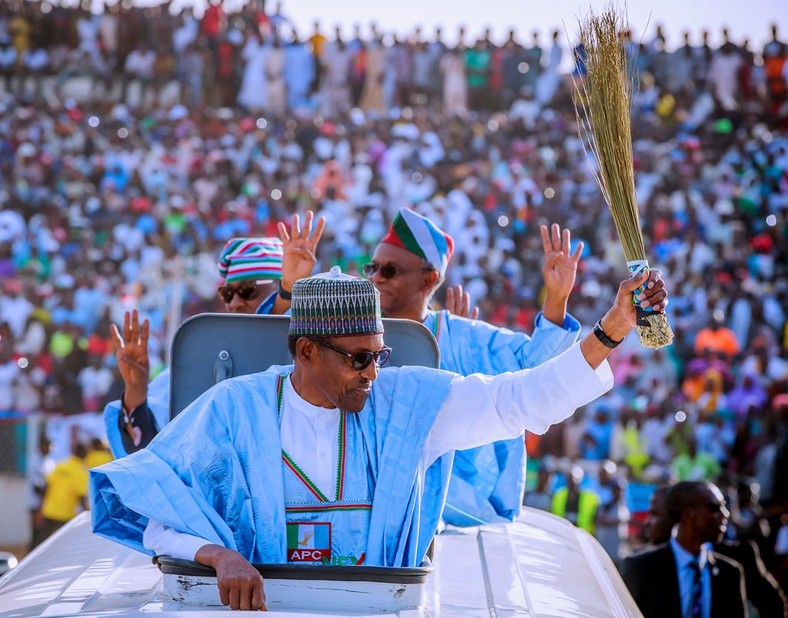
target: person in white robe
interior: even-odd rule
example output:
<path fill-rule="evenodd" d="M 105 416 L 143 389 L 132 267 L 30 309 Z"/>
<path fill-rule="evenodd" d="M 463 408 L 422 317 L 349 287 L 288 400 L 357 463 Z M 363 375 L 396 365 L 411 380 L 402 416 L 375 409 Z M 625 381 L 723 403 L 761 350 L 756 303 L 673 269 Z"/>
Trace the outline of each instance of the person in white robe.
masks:
<path fill-rule="evenodd" d="M 557 92 L 561 82 L 561 76 L 559 71 L 563 55 L 563 49 L 560 42 L 560 31 L 555 31 L 553 35 L 553 43 L 549 53 L 547 65 L 537 80 L 536 85 L 536 100 L 543 106 L 548 106 Z"/>
<path fill-rule="evenodd" d="M 268 51 L 265 63 L 265 73 L 267 82 L 266 91 L 267 98 L 266 111 L 275 117 L 284 117 L 287 107 L 287 98 L 285 76 L 285 68 L 286 54 L 278 39 L 275 39 Z"/>
<path fill-rule="evenodd" d="M 337 38 L 335 41 L 325 46 L 321 60 L 324 71 L 320 94 L 321 100 L 321 113 L 328 118 L 334 118 L 350 109 L 350 91 L 348 82 L 352 57 L 351 53 L 341 38 Z"/>
<path fill-rule="evenodd" d="M 440 61 L 440 66 L 443 77 L 443 99 L 444 111 L 447 116 L 454 116 L 463 117 L 467 114 L 468 102 L 467 82 L 462 52 L 456 49 L 446 53 Z"/>
<path fill-rule="evenodd" d="M 237 99 L 239 105 L 251 111 L 256 112 L 264 110 L 268 102 L 266 73 L 267 57 L 269 49 L 264 43 L 258 31 L 251 29 L 241 54 L 244 65 L 242 80 Z"/>

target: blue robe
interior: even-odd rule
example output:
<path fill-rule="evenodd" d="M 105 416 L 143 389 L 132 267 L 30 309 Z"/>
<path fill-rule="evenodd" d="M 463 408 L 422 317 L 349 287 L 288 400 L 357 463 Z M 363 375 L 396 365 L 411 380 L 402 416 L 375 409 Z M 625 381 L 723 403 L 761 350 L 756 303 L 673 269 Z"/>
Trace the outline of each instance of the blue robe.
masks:
<path fill-rule="evenodd" d="M 466 319 L 442 311 L 429 313 L 423 324 L 436 336 L 440 350 L 440 368 L 465 376 L 475 373 L 493 375 L 537 366 L 566 350 L 574 344 L 580 332 L 580 323 L 568 314 L 562 327 L 551 323 L 540 313 L 536 319 L 533 337 L 483 322 Z M 451 525 L 464 526 L 514 520 L 520 512 L 525 486 L 526 455 L 523 437 L 501 441 L 468 450 L 457 451 L 443 519 Z"/>
<path fill-rule="evenodd" d="M 311 107 L 309 96 L 311 86 L 314 80 L 315 66 L 314 58 L 305 44 L 301 43 L 291 43 L 285 49 L 286 59 L 285 64 L 284 77 L 287 88 L 288 105 L 289 109 L 297 111 L 307 109 Z"/>
<path fill-rule="evenodd" d="M 142 535 L 150 517 L 169 527 L 239 551 L 249 562 L 282 563 L 287 561 L 285 498 L 276 395 L 277 376 L 291 368 L 274 366 L 265 372 L 231 379 L 215 385 L 166 426 L 147 448 L 90 471 L 91 516 L 95 533 L 143 552 Z M 425 470 L 421 458 L 425 441 L 455 375 L 440 370 L 407 367 L 383 369 L 373 384 L 372 393 L 359 417 L 374 486 L 365 564 L 375 566 L 418 566 L 422 561 L 437 527 L 450 476 L 453 452 L 445 454 Z"/>

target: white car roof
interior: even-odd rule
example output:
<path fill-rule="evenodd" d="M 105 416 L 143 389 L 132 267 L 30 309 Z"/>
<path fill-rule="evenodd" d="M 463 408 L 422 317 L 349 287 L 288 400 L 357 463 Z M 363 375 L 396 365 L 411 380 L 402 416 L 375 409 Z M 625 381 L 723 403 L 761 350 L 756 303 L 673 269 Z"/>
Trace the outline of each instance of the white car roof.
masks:
<path fill-rule="evenodd" d="M 325 594 L 325 590 L 337 591 L 336 581 L 319 593 L 313 583 L 270 580 L 266 592 L 270 616 L 398 616 L 408 618 L 435 616 L 442 618 L 519 615 L 532 617 L 563 616 L 624 618 L 642 616 L 609 558 L 594 538 L 564 520 L 528 507 L 517 522 L 462 529 L 451 528 L 436 536 L 433 572 L 427 576 L 421 590 L 405 591 L 382 584 L 377 589 L 365 583 L 342 582 L 342 610 L 331 606 L 330 595 L 324 603 L 309 598 L 309 594 Z M 226 609 L 219 605 L 202 604 L 200 593 L 218 600 L 215 580 L 177 576 L 181 580 L 164 586 L 162 574 L 150 557 L 91 534 L 89 513 L 82 513 L 21 561 L 19 566 L 0 579 L 0 617 L 137 616 L 150 613 L 166 616 L 196 615 L 206 618 Z M 403 608 L 402 596 L 419 599 L 418 605 Z M 386 610 L 386 595 L 400 600 Z M 364 599 L 351 609 L 354 598 Z M 173 585 L 182 591 L 173 596 Z"/>

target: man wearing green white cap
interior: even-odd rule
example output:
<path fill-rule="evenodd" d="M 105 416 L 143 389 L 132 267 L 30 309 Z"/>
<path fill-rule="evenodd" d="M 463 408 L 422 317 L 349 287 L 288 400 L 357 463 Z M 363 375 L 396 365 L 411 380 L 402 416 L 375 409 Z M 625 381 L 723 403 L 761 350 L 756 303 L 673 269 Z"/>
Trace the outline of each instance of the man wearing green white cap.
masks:
<path fill-rule="evenodd" d="M 454 248 L 453 239 L 430 220 L 412 210 L 402 209 L 396 216 L 388 232 L 376 249 L 372 262 L 364 267 L 364 271 L 381 294 L 381 306 L 385 317 L 413 319 L 422 323 L 436 336 L 440 350 L 440 368 L 464 375 L 479 373 L 493 375 L 537 366 L 567 349 L 576 342 L 580 332 L 580 323 L 567 312 L 567 302 L 575 281 L 576 270 L 583 247 L 580 241 L 574 252 L 570 252 L 570 232 L 554 224 L 549 232 L 545 225 L 541 230 L 545 260 L 543 270 L 546 291 L 544 310 L 535 318 L 535 328 L 532 336 L 454 314 L 448 310 L 432 311 L 429 303 L 442 282 Z M 524 495 L 526 455 L 523 436 L 457 452 L 444 513 L 444 521 L 457 527 L 514 520 L 520 511 Z M 449 289 L 448 304 L 461 304 L 462 292 L 460 287 L 456 299 Z"/>
<path fill-rule="evenodd" d="M 373 566 L 403 567 L 421 565 L 438 524 L 455 451 L 519 435 L 525 428 L 540 433 L 612 387 L 612 373 L 605 360 L 614 346 L 636 325 L 631 293 L 647 283 L 648 274 L 621 283 L 613 306 L 600 321 L 599 333 L 591 334 L 560 356 L 533 369 L 494 376 L 463 376 L 436 369 L 409 367 L 380 369 L 390 354 L 384 340 L 378 292 L 369 281 L 343 275 L 337 269 L 296 282 L 293 291 L 288 342 L 295 364 L 221 382 L 198 398 L 141 451 L 90 471 L 93 532 L 143 552 L 187 558 L 216 568 L 221 601 L 236 610 L 266 607 L 261 576 L 249 563 L 363 564 Z M 654 275 L 641 300 L 659 311 L 668 303 L 664 283 Z"/>

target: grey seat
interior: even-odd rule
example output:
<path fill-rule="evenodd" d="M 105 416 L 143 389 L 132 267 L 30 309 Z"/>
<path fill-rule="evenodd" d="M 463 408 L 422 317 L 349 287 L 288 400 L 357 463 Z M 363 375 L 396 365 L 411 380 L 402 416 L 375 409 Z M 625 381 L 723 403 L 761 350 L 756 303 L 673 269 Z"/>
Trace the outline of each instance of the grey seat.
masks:
<path fill-rule="evenodd" d="M 172 345 L 170 419 L 175 416 L 205 391 L 223 379 L 262 371 L 273 365 L 285 365 L 293 363 L 287 347 L 288 316 L 211 314 L 199 314 L 183 322 L 175 333 Z M 423 325 L 410 320 L 384 319 L 385 342 L 393 351 L 387 364 L 394 366 L 412 365 L 434 367 L 439 367 L 439 349 L 435 338 Z"/>

